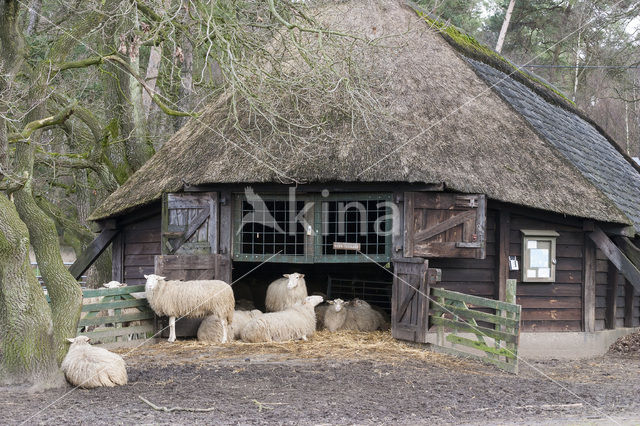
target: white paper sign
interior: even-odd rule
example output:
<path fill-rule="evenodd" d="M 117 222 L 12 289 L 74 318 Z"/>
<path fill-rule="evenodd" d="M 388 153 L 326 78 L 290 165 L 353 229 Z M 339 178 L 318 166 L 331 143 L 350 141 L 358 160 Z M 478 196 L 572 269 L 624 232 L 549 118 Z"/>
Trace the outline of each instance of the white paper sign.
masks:
<path fill-rule="evenodd" d="M 536 278 L 536 270 L 534 269 L 531 269 L 527 270 L 527 278 Z"/>
<path fill-rule="evenodd" d="M 530 267 L 535 268 L 546 268 L 550 267 L 549 262 L 549 249 L 531 249 L 530 252 Z"/>
<path fill-rule="evenodd" d="M 538 277 L 541 278 L 549 278 L 550 276 L 550 268 L 539 268 L 538 271 Z"/>
<path fill-rule="evenodd" d="M 537 247 L 537 241 L 535 240 L 530 240 L 528 241 L 527 242 L 527 249 L 536 249 Z"/>

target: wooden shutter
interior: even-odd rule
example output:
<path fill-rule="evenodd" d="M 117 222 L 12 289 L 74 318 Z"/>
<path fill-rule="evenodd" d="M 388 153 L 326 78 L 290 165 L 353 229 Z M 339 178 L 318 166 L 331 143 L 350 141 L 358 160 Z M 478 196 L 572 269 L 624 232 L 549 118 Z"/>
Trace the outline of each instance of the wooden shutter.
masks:
<path fill-rule="evenodd" d="M 404 194 L 405 206 L 404 257 L 445 258 L 468 258 L 485 259 L 486 230 L 486 195 L 474 194 L 455 194 L 420 192 L 408 192 Z"/>
<path fill-rule="evenodd" d="M 396 258 L 394 262 L 394 277 L 392 289 L 392 312 L 391 316 L 392 328 L 392 334 L 394 338 L 416 342 L 426 343 L 426 333 L 428 329 L 428 313 L 429 305 L 428 301 L 429 285 L 427 278 L 428 266 L 428 260 L 418 259 Z"/>
<path fill-rule="evenodd" d="M 192 193 L 188 194 L 178 193 L 166 194 L 163 200 L 162 221 L 162 254 L 205 254 L 218 252 L 218 195 L 215 191 L 206 193 Z"/>
<path fill-rule="evenodd" d="M 164 255 L 155 257 L 155 274 L 163 276 L 175 280 L 218 279 L 230 283 L 232 278 L 232 263 L 229 255 L 212 254 L 214 255 Z M 183 318 L 176 322 L 176 333 L 177 337 L 195 337 L 202 318 Z M 164 328 L 168 325 L 168 317 L 157 318 L 156 330 Z M 165 329 L 162 334 L 162 337 L 168 337 L 169 329 Z"/>

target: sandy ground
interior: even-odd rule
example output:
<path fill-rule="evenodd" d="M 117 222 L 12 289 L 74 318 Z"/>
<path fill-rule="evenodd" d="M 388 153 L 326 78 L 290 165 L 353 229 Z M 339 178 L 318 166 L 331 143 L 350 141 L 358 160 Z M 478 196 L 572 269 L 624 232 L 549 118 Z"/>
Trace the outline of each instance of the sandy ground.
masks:
<path fill-rule="evenodd" d="M 521 365 L 521 373 L 516 376 L 483 364 L 438 354 L 391 339 L 388 333 L 320 333 L 308 342 L 262 345 L 236 343 L 224 346 L 206 345 L 191 341 L 169 344 L 165 342 L 135 350 L 120 350 L 128 364 L 129 386 L 86 390 L 68 388 L 32 394 L 14 389 L 0 389 L 0 424 L 133 424 L 389 424 L 465 423 L 572 424 L 640 424 L 640 357 L 611 354 L 590 360 L 569 362 L 552 360 Z M 206 412 L 160 411 L 143 402 L 141 397 L 158 407 L 212 409 Z"/>

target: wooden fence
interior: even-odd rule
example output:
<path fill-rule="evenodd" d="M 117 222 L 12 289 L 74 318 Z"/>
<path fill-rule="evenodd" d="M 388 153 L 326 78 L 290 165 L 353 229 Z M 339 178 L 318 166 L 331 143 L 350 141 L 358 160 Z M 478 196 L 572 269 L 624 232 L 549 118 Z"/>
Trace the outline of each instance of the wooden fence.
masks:
<path fill-rule="evenodd" d="M 507 302 L 499 301 L 437 288 L 431 288 L 430 317 L 430 324 L 437 326 L 437 350 L 442 352 L 476 358 L 484 362 L 491 363 L 509 372 L 518 373 L 518 347 L 520 326 L 521 306 L 515 304 L 516 280 L 507 280 Z M 475 335 L 475 339 L 459 336 L 460 332 Z M 496 313 L 490 313 L 481 311 L 476 308 L 485 308 Z"/>

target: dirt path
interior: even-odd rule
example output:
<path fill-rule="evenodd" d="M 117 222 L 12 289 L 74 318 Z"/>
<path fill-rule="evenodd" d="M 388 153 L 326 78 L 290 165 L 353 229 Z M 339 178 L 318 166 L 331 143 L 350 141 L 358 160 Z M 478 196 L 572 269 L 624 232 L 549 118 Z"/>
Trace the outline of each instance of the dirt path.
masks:
<path fill-rule="evenodd" d="M 336 343 L 319 357 L 313 350 L 323 348 L 326 337 L 284 345 L 233 345 L 222 348 L 186 342 L 170 345 L 164 343 L 140 350 L 128 356 L 130 385 L 114 389 L 76 390 L 64 396 L 71 388 L 32 395 L 22 392 L 0 390 L 0 424 L 14 424 L 28 419 L 29 424 L 81 423 L 86 424 L 176 423 L 183 424 L 257 424 L 268 423 L 291 424 L 353 424 L 394 423 L 398 424 L 512 422 L 616 422 L 634 424 L 640 417 L 640 359 L 613 355 L 585 361 L 533 363 L 531 367 L 523 366 L 520 376 L 514 376 L 483 365 L 435 354 L 393 341 L 385 336 L 373 340 L 359 335 L 349 335 L 343 339 L 360 340 L 358 345 Z M 215 408 L 207 413 L 156 411 L 142 401 L 140 395 L 158 406 L 202 408 Z M 61 397 L 50 408 L 38 412 Z"/>

